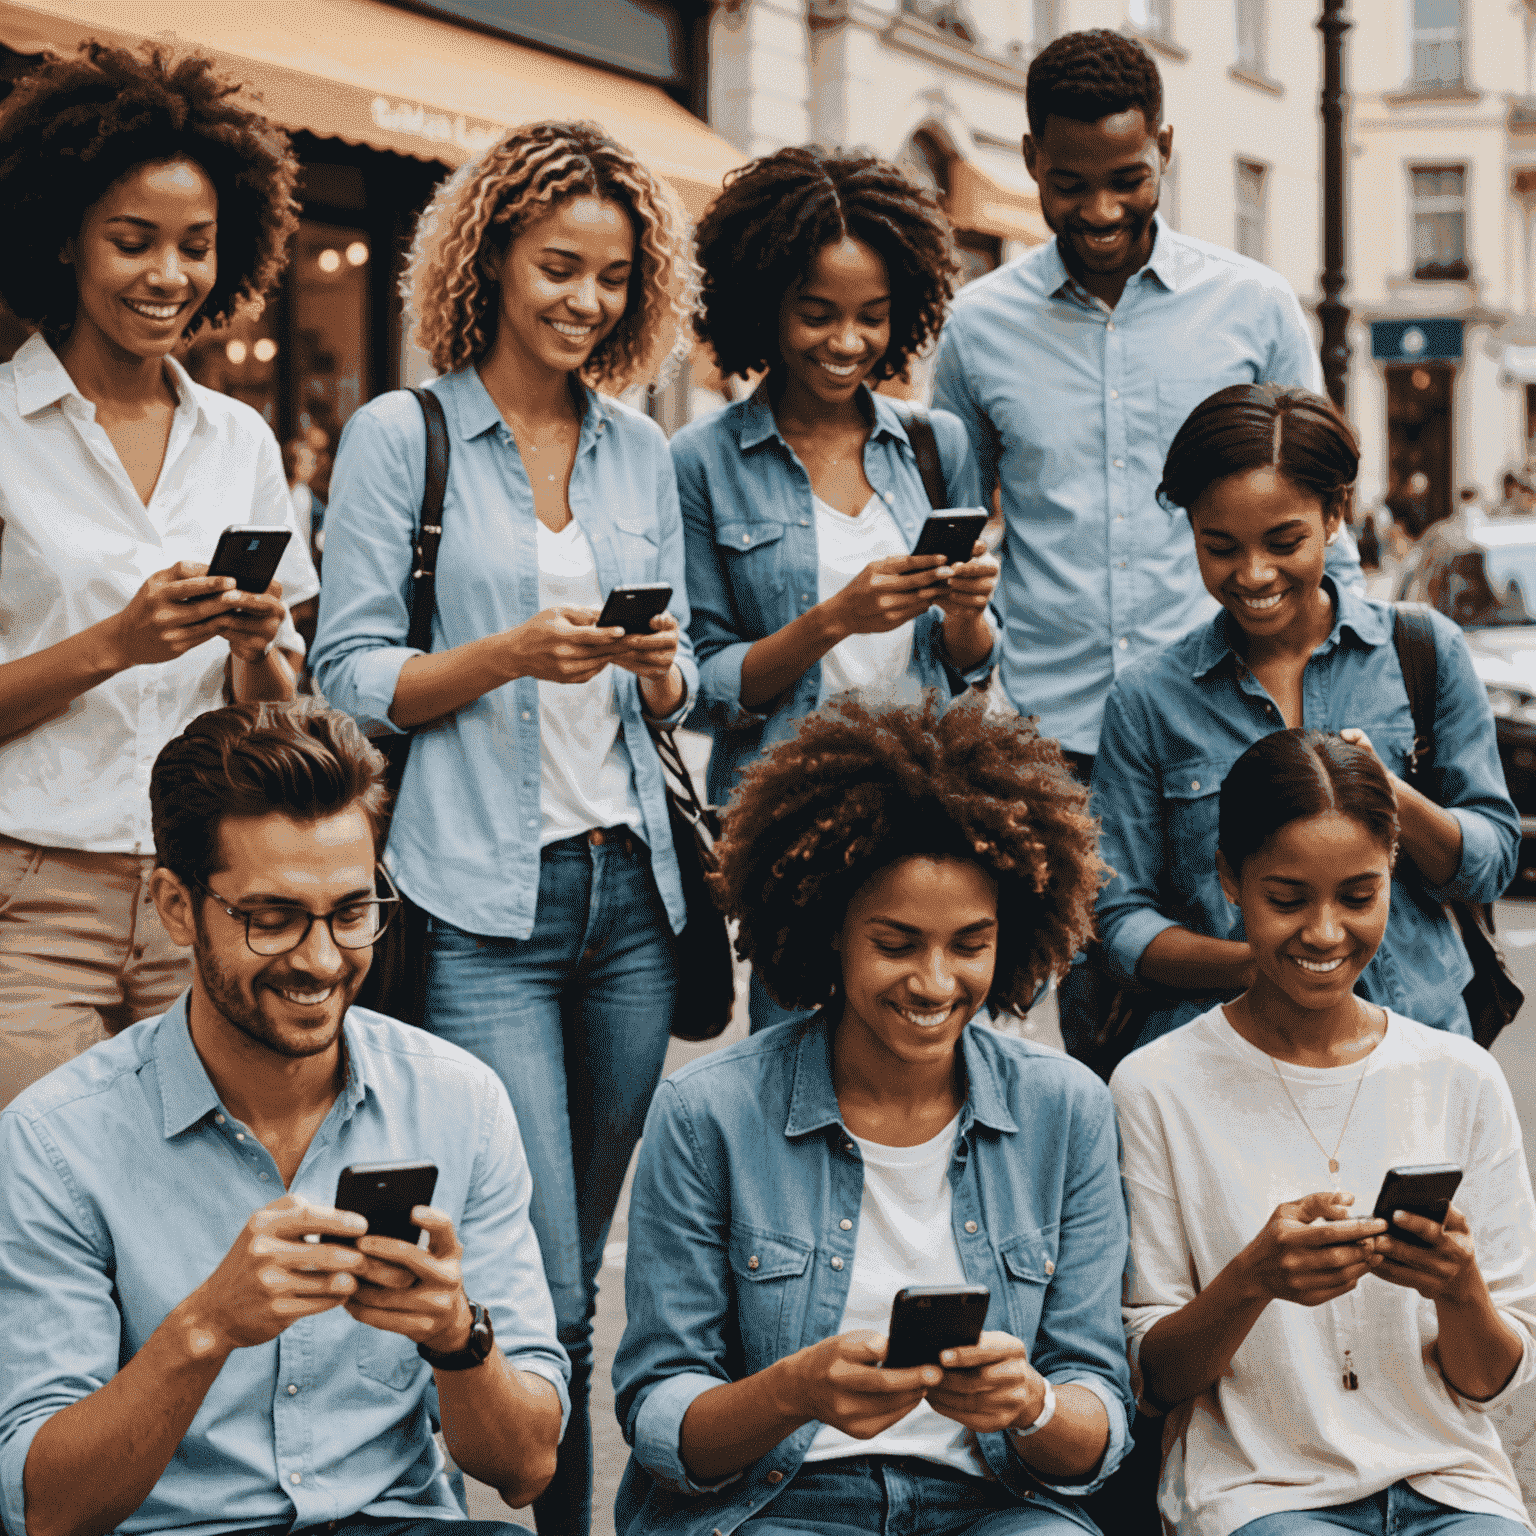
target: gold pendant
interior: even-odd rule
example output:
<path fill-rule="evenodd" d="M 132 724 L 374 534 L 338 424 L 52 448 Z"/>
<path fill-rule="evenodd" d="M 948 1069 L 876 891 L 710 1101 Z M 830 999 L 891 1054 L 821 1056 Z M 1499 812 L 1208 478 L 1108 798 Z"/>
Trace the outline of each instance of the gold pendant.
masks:
<path fill-rule="evenodd" d="M 1340 1165 L 1336 1158 L 1329 1158 L 1329 1170 L 1331 1174 L 1338 1174 Z"/>

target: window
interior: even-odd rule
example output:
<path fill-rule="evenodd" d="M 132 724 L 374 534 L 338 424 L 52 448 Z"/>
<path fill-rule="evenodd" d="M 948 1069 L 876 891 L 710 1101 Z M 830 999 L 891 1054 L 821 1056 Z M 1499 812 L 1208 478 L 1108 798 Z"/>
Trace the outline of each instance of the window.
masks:
<path fill-rule="evenodd" d="M 1462 85 L 1464 78 L 1464 36 L 1462 0 L 1412 0 L 1412 85 L 1429 89 Z"/>
<path fill-rule="evenodd" d="M 1129 19 L 1133 27 L 1147 35 L 1159 38 L 1169 38 L 1172 32 L 1172 0 L 1129 0 L 1128 9 Z"/>
<path fill-rule="evenodd" d="M 1262 262 L 1265 252 L 1265 197 L 1267 168 L 1259 163 L 1239 160 L 1236 166 L 1235 197 L 1235 249 L 1243 255 Z"/>
<path fill-rule="evenodd" d="M 1459 280 L 1469 277 L 1465 235 L 1465 168 L 1460 166 L 1412 167 L 1411 174 L 1413 253 L 1413 277 L 1422 280 Z"/>
<path fill-rule="evenodd" d="M 1236 0 L 1236 61 L 1238 68 L 1258 76 L 1264 76 L 1266 63 L 1265 48 L 1266 0 Z"/>

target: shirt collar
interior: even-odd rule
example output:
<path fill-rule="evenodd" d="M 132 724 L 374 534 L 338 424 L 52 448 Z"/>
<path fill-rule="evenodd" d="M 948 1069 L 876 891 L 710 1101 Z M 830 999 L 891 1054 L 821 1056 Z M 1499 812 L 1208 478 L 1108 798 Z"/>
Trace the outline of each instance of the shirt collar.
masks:
<path fill-rule="evenodd" d="M 1332 576 L 1325 574 L 1321 582 L 1332 598 L 1334 617 L 1329 634 L 1318 649 L 1331 651 L 1340 644 L 1343 631 L 1347 629 L 1366 647 L 1375 647 L 1392 639 L 1392 617 L 1390 608 L 1381 607 L 1351 590 L 1341 589 Z M 1237 657 L 1228 639 L 1229 614 L 1224 609 L 1216 614 L 1201 634 L 1191 675 L 1199 680 L 1230 656 Z"/>
<path fill-rule="evenodd" d="M 483 383 L 476 367 L 472 365 L 434 380 L 434 389 L 444 404 L 446 414 L 459 437 L 467 441 L 504 425 L 501 413 Z M 590 387 L 581 384 L 584 407 L 578 451 L 588 446 L 595 432 L 606 425 L 612 414 L 610 405 Z"/>
<path fill-rule="evenodd" d="M 801 1136 L 843 1122 L 833 1086 L 831 1054 L 834 1023 L 825 1010 L 799 1029 L 803 1031 L 796 1050 L 789 1110 L 785 1128 L 786 1137 Z M 993 1065 L 974 1040 L 974 1032 L 981 1027 L 972 1021 L 962 1033 L 960 1044 L 967 1080 L 967 1104 L 961 1115 L 962 1133 L 972 1119 L 998 1132 L 1013 1133 L 1019 1129 L 1006 1107 Z"/>
<path fill-rule="evenodd" d="M 779 431 L 770 401 L 765 377 L 742 406 L 738 442 L 744 454 L 768 440 L 785 441 Z M 905 444 L 909 441 L 897 407 L 888 398 L 872 392 L 865 386 L 860 386 L 859 398 L 865 409 L 871 411 L 874 419 L 873 438 L 884 436 L 896 439 Z"/>
<path fill-rule="evenodd" d="M 25 418 L 47 407 L 74 399 L 84 414 L 94 420 L 95 408 L 81 393 L 55 352 L 40 333 L 34 333 L 14 355 L 13 364 L 18 414 Z M 175 358 L 167 358 L 169 378 L 178 398 L 177 412 L 190 411 L 201 414 L 204 409 L 189 374 Z"/>
<path fill-rule="evenodd" d="M 1155 234 L 1152 252 L 1148 262 L 1129 279 L 1127 286 L 1149 274 L 1154 277 L 1170 292 L 1178 292 L 1182 262 L 1176 236 L 1159 214 L 1154 213 L 1153 221 Z M 1047 292 L 1055 296 L 1068 286 L 1075 290 L 1078 286 L 1061 257 L 1058 236 L 1039 255 L 1041 281 Z"/>
<path fill-rule="evenodd" d="M 189 992 L 184 992 L 163 1016 L 156 1027 L 155 1055 L 163 1110 L 163 1133 L 166 1140 L 175 1137 L 221 1107 L 220 1100 L 190 1035 L 187 1012 Z M 347 1070 L 339 1100 L 347 1117 L 361 1104 L 368 1090 L 368 1053 L 348 1013 L 342 1024 Z"/>

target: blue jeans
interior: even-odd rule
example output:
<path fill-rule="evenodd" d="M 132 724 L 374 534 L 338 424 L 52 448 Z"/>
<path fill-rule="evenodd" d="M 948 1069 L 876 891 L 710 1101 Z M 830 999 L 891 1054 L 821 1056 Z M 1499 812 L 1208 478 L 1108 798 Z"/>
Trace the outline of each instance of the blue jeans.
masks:
<path fill-rule="evenodd" d="M 593 1319 L 604 1246 L 627 1168 L 663 1066 L 676 985 L 671 933 L 642 840 L 622 828 L 562 840 L 543 849 L 534 932 L 525 940 L 477 937 L 435 917 L 430 920 L 425 1028 L 471 1051 L 495 1070 L 509 1092 L 532 1173 L 531 1220 L 539 1240 L 560 1338 L 571 1359 L 571 1412 L 553 1481 L 532 1507 L 540 1536 L 587 1536 L 591 1514 L 592 1458 L 589 1411 Z"/>
<path fill-rule="evenodd" d="M 797 1010 L 784 1007 L 774 1000 L 758 977 L 757 970 L 752 968 L 749 979 L 749 1033 L 754 1034 L 765 1029 L 811 1017 L 816 1010 Z"/>
<path fill-rule="evenodd" d="M 349 1518 L 292 1530 L 291 1536 L 528 1536 L 526 1528 L 514 1523 L 490 1520 L 454 1521 L 439 1517 L 421 1519 L 406 1517 L 381 1517 L 358 1515 Z M 290 1528 L 285 1526 L 269 1528 L 242 1534 L 249 1536 L 290 1536 Z"/>
<path fill-rule="evenodd" d="M 1404 1482 L 1399 1482 L 1373 1496 L 1323 1509 L 1290 1511 L 1263 1517 L 1242 1526 L 1232 1536 L 1342 1536 L 1342 1532 L 1356 1536 L 1515 1536 L 1526 1528 L 1514 1519 L 1458 1510 L 1421 1495 Z"/>
<path fill-rule="evenodd" d="M 1085 1518 L 1074 1518 L 1039 1496 L 1023 1499 L 1002 1484 L 914 1457 L 863 1456 L 803 1465 L 761 1514 L 737 1527 L 736 1536 L 1026 1536 L 1077 1536 L 1097 1530 Z"/>

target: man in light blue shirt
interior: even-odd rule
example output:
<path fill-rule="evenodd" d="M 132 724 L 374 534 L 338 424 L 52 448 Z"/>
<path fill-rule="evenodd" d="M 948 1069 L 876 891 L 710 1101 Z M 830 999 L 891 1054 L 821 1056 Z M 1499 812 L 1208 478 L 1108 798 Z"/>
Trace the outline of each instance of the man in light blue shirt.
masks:
<path fill-rule="evenodd" d="M 432 1430 L 437 1412 L 454 1461 L 516 1505 L 528 1504 L 551 1477 L 566 1409 L 567 1367 L 528 1214 L 531 1180 L 506 1092 L 489 1069 L 455 1046 L 366 1010 L 350 1008 L 393 897 L 377 888 L 381 761 L 347 717 L 298 705 L 247 704 L 202 715 L 160 753 L 150 787 L 157 858 L 151 892 L 172 940 L 194 949 L 193 987 L 164 1016 L 139 1022 L 39 1080 L 0 1115 L 0 1312 L 7 1330 L 0 1370 L 0 1513 L 9 1536 L 87 1529 L 196 1535 L 322 1529 L 352 1536 L 425 1536 L 444 1522 L 484 1536 L 521 1530 L 499 1521 L 466 1523 Z M 332 1208 L 340 1172 L 349 1165 L 424 1160 L 437 1167 L 432 1203 L 411 1208 L 427 1246 L 369 1234 L 364 1218 Z"/>
<path fill-rule="evenodd" d="M 998 485 L 1007 533 L 997 603 L 1004 620 L 1000 679 L 1012 703 L 1059 740 L 1085 781 L 1097 748 L 1103 702 L 1123 666 L 1173 640 L 1214 611 L 1199 577 L 1191 532 L 1183 512 L 1163 510 L 1155 496 L 1167 447 L 1195 404 L 1233 383 L 1270 381 L 1321 389 L 1318 355 L 1294 292 L 1279 274 L 1248 258 L 1173 231 L 1155 212 L 1174 130 L 1161 122 L 1161 79 L 1147 51 L 1120 34 L 1103 30 L 1068 34 L 1043 50 L 1029 69 L 1024 155 L 1055 238 L 967 287 L 958 298 L 938 349 L 934 402 L 965 421 L 978 457 L 984 496 Z M 1348 586 L 1360 576 L 1346 532 L 1330 554 L 1329 573 Z"/>

